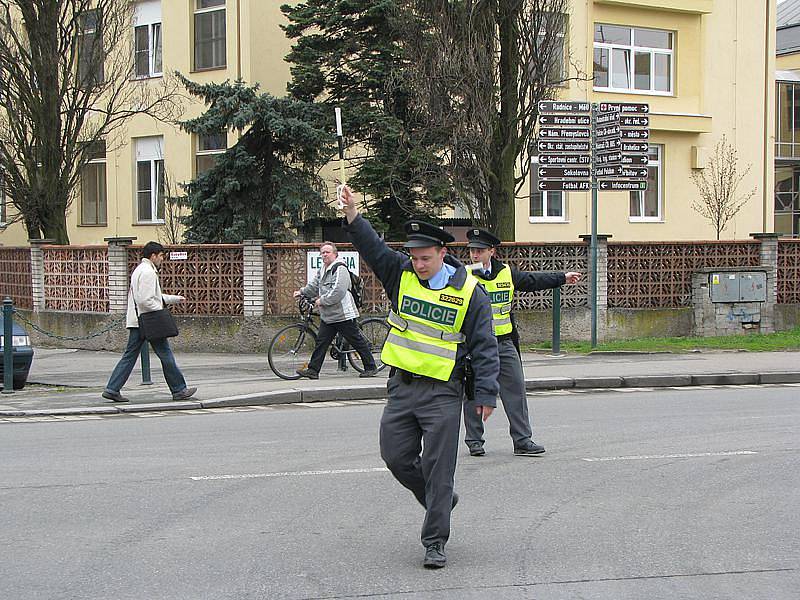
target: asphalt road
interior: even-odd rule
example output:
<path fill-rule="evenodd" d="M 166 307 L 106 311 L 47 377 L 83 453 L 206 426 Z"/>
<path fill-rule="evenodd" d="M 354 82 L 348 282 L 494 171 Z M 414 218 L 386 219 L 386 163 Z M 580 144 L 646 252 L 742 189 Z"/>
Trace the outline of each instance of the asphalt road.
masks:
<path fill-rule="evenodd" d="M 549 449 L 543 458 L 512 457 L 505 416 L 498 411 L 489 422 L 486 457 L 472 459 L 462 449 L 456 481 L 461 501 L 454 514 L 447 569 L 433 572 L 423 570 L 419 530 L 423 511 L 383 468 L 377 450 L 377 425 L 382 406 L 325 404 L 168 416 L 123 416 L 59 422 L 8 423 L 0 425 L 0 599 L 307 599 L 316 598 L 490 599 L 797 599 L 800 590 L 800 388 L 739 388 L 588 393 L 531 397 L 537 439 Z"/>

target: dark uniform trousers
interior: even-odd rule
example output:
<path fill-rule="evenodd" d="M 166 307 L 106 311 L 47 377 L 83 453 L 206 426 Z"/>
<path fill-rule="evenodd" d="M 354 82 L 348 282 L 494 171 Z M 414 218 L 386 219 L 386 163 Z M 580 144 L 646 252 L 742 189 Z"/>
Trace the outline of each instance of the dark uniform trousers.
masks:
<path fill-rule="evenodd" d="M 524 377 L 520 356 L 510 337 L 498 340 L 498 349 L 500 361 L 500 367 L 498 380 L 500 397 L 509 422 L 509 430 L 515 447 L 523 447 L 531 440 L 532 434 L 528 410 Z M 475 443 L 483 444 L 484 423 L 476 411 L 474 402 L 465 402 L 464 407 L 464 414 L 466 434 L 465 441 L 468 445 Z"/>
<path fill-rule="evenodd" d="M 460 434 L 460 424 L 463 399 L 463 382 L 460 377 L 444 382 L 424 377 L 414 378 L 397 371 L 390 378 L 387 385 L 388 400 L 380 422 L 380 448 L 382 458 L 394 477 L 413 494 L 426 511 L 421 533 L 422 544 L 426 547 L 435 542 L 446 543 L 449 537 L 455 472 Z"/>

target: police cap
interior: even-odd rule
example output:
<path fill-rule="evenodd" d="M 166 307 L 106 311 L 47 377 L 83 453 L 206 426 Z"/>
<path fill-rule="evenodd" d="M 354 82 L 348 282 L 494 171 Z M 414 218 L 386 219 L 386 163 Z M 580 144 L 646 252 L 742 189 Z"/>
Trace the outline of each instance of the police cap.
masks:
<path fill-rule="evenodd" d="M 456 240 L 451 234 L 436 226 L 422 221 L 412 220 L 407 222 L 404 226 L 408 241 L 404 245 L 405 248 L 417 248 L 437 246 L 443 246 Z"/>
<path fill-rule="evenodd" d="M 498 246 L 501 244 L 501 240 L 489 231 L 483 229 L 473 228 L 467 232 L 468 243 L 467 246 L 471 248 L 490 248 Z"/>

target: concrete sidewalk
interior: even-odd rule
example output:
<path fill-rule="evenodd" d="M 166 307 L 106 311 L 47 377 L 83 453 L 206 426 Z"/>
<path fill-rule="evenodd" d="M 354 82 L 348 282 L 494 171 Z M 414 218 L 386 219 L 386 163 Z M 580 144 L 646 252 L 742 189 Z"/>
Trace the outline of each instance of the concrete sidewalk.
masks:
<path fill-rule="evenodd" d="M 127 403 L 112 403 L 100 395 L 120 353 L 37 348 L 26 389 L 0 396 L 0 416 L 20 416 L 84 414 L 114 414 L 122 412 L 152 411 L 342 400 L 384 399 L 387 369 L 374 379 L 359 379 L 354 371 L 337 372 L 335 362 L 327 359 L 319 380 L 284 381 L 269 370 L 265 354 L 208 354 L 184 353 L 175 355 L 189 385 L 199 387 L 196 397 L 184 402 L 173 402 L 162 375 L 158 358 L 151 352 L 153 385 L 142 386 L 140 370 L 136 368 L 123 392 L 131 401 Z M 725 351 L 678 354 L 659 353 L 568 355 L 557 357 L 535 353 L 524 353 L 523 360 L 528 389 L 648 387 L 725 384 L 800 383 L 800 352 L 772 352 L 758 353 Z"/>

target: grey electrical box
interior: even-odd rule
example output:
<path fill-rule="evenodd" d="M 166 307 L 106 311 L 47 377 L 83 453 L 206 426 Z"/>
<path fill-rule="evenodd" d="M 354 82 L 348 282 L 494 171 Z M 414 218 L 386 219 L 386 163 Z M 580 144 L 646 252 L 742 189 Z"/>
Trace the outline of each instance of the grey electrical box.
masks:
<path fill-rule="evenodd" d="M 712 302 L 726 303 L 747 302 L 766 302 L 766 272 L 714 273 L 710 274 L 710 294 Z"/>
<path fill-rule="evenodd" d="M 766 274 L 762 272 L 746 272 L 744 273 L 739 273 L 739 293 L 740 301 L 745 302 L 766 302 Z"/>
<path fill-rule="evenodd" d="M 710 275 L 711 283 L 710 289 L 711 291 L 711 302 L 724 302 L 731 303 L 739 301 L 740 293 L 739 273 L 713 273 Z"/>

